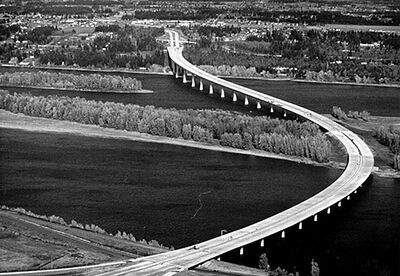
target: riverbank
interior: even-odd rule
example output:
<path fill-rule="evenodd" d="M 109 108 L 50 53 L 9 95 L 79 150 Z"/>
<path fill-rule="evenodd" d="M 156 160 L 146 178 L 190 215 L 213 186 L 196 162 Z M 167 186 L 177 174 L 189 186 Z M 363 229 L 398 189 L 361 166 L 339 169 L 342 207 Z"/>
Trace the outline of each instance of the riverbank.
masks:
<path fill-rule="evenodd" d="M 66 88 L 47 87 L 45 86 L 34 86 L 14 85 L 0 84 L 0 87 L 5 89 L 10 88 L 23 88 L 42 89 L 47 90 L 68 91 L 77 91 L 81 92 L 100 93 L 106 93 L 127 94 L 141 94 L 154 93 L 154 91 L 145 89 L 143 89 L 135 91 L 113 90 L 104 90 L 86 89 Z"/>
<path fill-rule="evenodd" d="M 165 252 L 166 250 L 137 242 L 130 241 L 105 234 L 102 234 L 54 223 L 22 214 L 18 212 L 11 210 L 0 209 L 0 250 L 1 254 L 0 263 L 0 272 L 31 270 L 35 270 L 97 264 L 135 258 Z"/>
<path fill-rule="evenodd" d="M 139 70 L 131 70 L 104 68 L 78 68 L 74 67 L 46 66 L 25 66 L 4 64 L 0 64 L 0 67 L 10 68 L 33 69 L 51 70 L 68 71 L 77 71 L 93 73 L 122 73 L 135 74 L 156 75 L 160 75 L 169 76 L 173 75 L 172 72 L 154 72 Z M 336 82 L 338 81 L 329 82 L 309 80 L 290 78 L 277 78 L 255 77 L 251 77 L 247 76 L 245 77 L 237 76 L 217 75 L 218 77 L 226 79 L 235 79 L 252 80 L 275 81 L 285 81 L 301 83 L 323 84 L 336 85 L 343 85 L 360 86 L 373 87 L 396 88 L 400 88 L 400 84 L 382 84 L 366 83 L 344 82 Z"/>
<path fill-rule="evenodd" d="M 250 155 L 261 157 L 278 159 L 317 166 L 324 167 L 329 167 L 341 169 L 345 167 L 344 163 L 337 162 L 319 163 L 306 158 L 271 153 L 259 150 L 246 150 L 220 146 L 197 142 L 188 140 L 157 136 L 131 131 L 127 131 L 108 128 L 104 128 L 94 125 L 87 125 L 73 122 L 34 117 L 27 116 L 19 113 L 17 114 L 4 110 L 0 110 L 0 127 L 3 128 L 17 129 L 36 132 L 58 133 L 62 133 L 86 136 L 119 139 L 125 139 L 134 141 L 158 143 L 197 148 L 201 149 L 241 154 Z"/>
<path fill-rule="evenodd" d="M 4 64 L 0 64 L 0 67 L 8 68 L 35 69 L 49 70 L 66 71 L 71 71 L 99 73 L 118 73 L 139 74 L 162 75 L 172 75 L 172 72 L 153 72 L 141 70 L 116 69 L 114 68 L 88 68 L 72 67 L 50 66 L 28 66 L 16 65 Z"/>

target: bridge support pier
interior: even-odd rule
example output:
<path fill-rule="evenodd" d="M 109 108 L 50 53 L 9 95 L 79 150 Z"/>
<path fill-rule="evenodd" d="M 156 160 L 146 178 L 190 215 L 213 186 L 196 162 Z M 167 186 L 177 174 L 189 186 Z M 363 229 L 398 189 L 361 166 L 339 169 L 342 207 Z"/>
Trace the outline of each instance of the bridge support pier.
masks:
<path fill-rule="evenodd" d="M 225 93 L 223 88 L 221 88 L 221 98 L 225 98 Z"/>
<path fill-rule="evenodd" d="M 286 117 L 287 117 L 287 112 L 285 110 L 283 116 Z"/>
<path fill-rule="evenodd" d="M 327 214 L 330 214 L 331 212 L 330 206 L 327 210 Z"/>
<path fill-rule="evenodd" d="M 240 249 L 240 255 L 243 255 L 244 253 L 244 248 L 242 246 Z"/>
<path fill-rule="evenodd" d="M 302 231 L 303 226 L 302 222 L 300 222 L 298 227 L 300 231 L 301 229 Z"/>
<path fill-rule="evenodd" d="M 350 195 L 348 195 L 347 198 L 347 200 L 350 200 Z"/>
<path fill-rule="evenodd" d="M 261 109 L 261 105 L 260 102 L 257 102 L 257 109 Z"/>
<path fill-rule="evenodd" d="M 192 75 L 191 86 L 193 89 L 196 85 L 195 82 L 195 78 L 193 74 Z"/>
<path fill-rule="evenodd" d="M 314 222 L 317 222 L 318 220 L 318 215 L 316 215 L 318 214 L 314 215 Z"/>
<path fill-rule="evenodd" d="M 264 239 L 262 239 L 260 243 L 260 247 L 264 247 Z"/>
<path fill-rule="evenodd" d="M 249 102 L 247 96 L 245 96 L 245 100 L 244 104 L 245 106 L 249 105 Z"/>
<path fill-rule="evenodd" d="M 237 101 L 237 97 L 236 93 L 233 93 L 233 102 L 236 102 Z"/>
<path fill-rule="evenodd" d="M 175 72 L 175 77 L 176 79 L 179 78 L 179 68 L 177 68 Z"/>
<path fill-rule="evenodd" d="M 187 83 L 186 73 L 187 72 L 183 71 L 183 82 L 182 80 L 183 83 Z"/>
<path fill-rule="evenodd" d="M 338 207 L 341 207 L 341 201 L 338 202 Z"/>
<path fill-rule="evenodd" d="M 281 234 L 281 238 L 285 238 L 285 231 L 282 231 Z"/>
<path fill-rule="evenodd" d="M 273 113 L 274 111 L 272 104 L 270 108 L 270 113 Z"/>
<path fill-rule="evenodd" d="M 199 90 L 202 91 L 204 90 L 203 85 L 203 81 L 201 80 L 200 79 Z"/>
<path fill-rule="evenodd" d="M 213 94 L 213 88 L 212 84 L 210 84 L 209 89 L 209 93 L 210 95 Z"/>

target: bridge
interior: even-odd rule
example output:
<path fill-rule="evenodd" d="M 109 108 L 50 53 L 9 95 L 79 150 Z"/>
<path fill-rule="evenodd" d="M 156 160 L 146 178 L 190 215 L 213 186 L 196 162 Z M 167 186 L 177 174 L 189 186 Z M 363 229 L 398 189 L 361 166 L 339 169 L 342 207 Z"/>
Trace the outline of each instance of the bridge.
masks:
<path fill-rule="evenodd" d="M 200 91 L 205 89 L 205 83 L 208 83 L 208 90 L 209 94 L 219 93 L 221 98 L 232 97 L 232 102 L 243 98 L 245 106 L 251 103 L 256 104 L 258 109 L 265 108 L 282 110 L 284 115 L 291 113 L 314 122 L 341 142 L 347 151 L 348 161 L 345 169 L 339 178 L 333 183 L 322 191 L 310 198 L 282 212 L 251 225 L 222 236 L 217 237 L 191 246 L 155 255 L 125 261 L 117 264 L 113 262 L 111 270 L 97 275 L 160 275 L 171 276 L 180 272 L 197 266 L 233 250 L 238 250 L 238 254 L 245 254 L 245 246 L 252 243 L 259 242 L 261 247 L 264 246 L 264 238 L 279 233 L 283 239 L 287 229 L 293 227 L 302 229 L 304 220 L 310 219 L 314 221 L 318 221 L 318 215 L 322 213 L 330 214 L 334 208 L 340 208 L 344 200 L 350 200 L 351 196 L 358 191 L 372 172 L 374 161 L 372 153 L 366 144 L 355 134 L 324 116 L 296 105 L 222 79 L 201 70 L 186 60 L 182 54 L 183 48 L 180 44 L 178 32 L 168 30 L 170 37 L 170 44 L 168 51 L 171 65 L 174 75 L 185 83 L 191 82 L 191 87 L 198 87 Z M 90 275 L 90 267 L 74 268 L 74 272 L 83 271 Z M 31 275 L 44 275 L 43 274 L 28 274 Z"/>

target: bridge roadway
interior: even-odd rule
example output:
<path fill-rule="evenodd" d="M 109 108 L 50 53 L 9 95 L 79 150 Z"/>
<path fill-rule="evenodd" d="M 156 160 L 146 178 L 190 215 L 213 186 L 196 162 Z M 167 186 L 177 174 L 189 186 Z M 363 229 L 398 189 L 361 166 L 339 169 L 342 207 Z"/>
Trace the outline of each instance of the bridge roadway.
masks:
<path fill-rule="evenodd" d="M 333 206 L 340 206 L 341 202 L 357 191 L 367 179 L 372 171 L 374 162 L 372 153 L 366 144 L 355 134 L 329 119 L 323 116 L 299 106 L 230 82 L 204 72 L 184 59 L 180 45 L 179 36 L 176 32 L 169 30 L 171 45 L 168 49 L 169 56 L 174 65 L 178 66 L 195 77 L 206 81 L 219 87 L 234 91 L 242 96 L 247 96 L 251 100 L 259 102 L 264 105 L 274 105 L 303 117 L 317 124 L 341 141 L 348 153 L 348 163 L 342 175 L 333 183 L 321 192 L 306 200 L 284 211 L 259 222 L 227 234 L 194 245 L 168 252 L 141 258 L 128 260 L 107 272 L 96 275 L 160 275 L 171 276 L 180 272 L 194 267 L 207 261 L 218 257 L 227 252 L 244 247 L 252 242 L 259 242 L 265 238 L 279 232 L 283 236 L 286 229 L 295 226 L 301 228 L 304 220 L 312 218 L 317 219 L 317 214 L 321 212 L 330 213 Z M 91 274 L 90 269 L 86 269 L 87 274 Z"/>

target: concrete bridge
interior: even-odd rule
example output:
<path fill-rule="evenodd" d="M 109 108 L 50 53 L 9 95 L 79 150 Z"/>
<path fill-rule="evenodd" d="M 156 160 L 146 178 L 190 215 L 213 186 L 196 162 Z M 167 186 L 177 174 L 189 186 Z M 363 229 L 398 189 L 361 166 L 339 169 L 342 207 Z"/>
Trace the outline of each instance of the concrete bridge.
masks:
<path fill-rule="evenodd" d="M 168 52 L 171 64 L 175 77 L 181 78 L 184 83 L 191 82 L 192 87 L 198 87 L 200 91 L 207 89 L 209 94 L 218 93 L 221 98 L 231 97 L 233 102 L 242 99 L 244 105 L 256 104 L 257 108 L 280 109 L 284 115 L 291 113 L 311 121 L 317 124 L 339 140 L 344 146 L 348 154 L 347 166 L 341 176 L 327 188 L 310 198 L 282 212 L 246 227 L 222 236 L 191 246 L 164 253 L 136 259 L 128 260 L 112 268 L 110 272 L 98 273 L 96 275 L 161 275 L 170 276 L 199 265 L 233 250 L 238 250 L 238 254 L 246 254 L 245 250 L 246 245 L 257 242 L 264 247 L 264 238 L 278 233 L 284 239 L 286 235 L 285 230 L 292 227 L 302 230 L 304 220 L 318 221 L 318 215 L 322 213 L 330 214 L 335 208 L 339 208 L 344 200 L 350 200 L 352 195 L 360 189 L 372 171 L 374 162 L 372 153 L 366 144 L 355 134 L 329 119 L 323 116 L 299 106 L 216 77 L 201 70 L 186 60 L 182 55 L 183 49 L 180 45 L 178 34 L 174 31 L 168 30 L 171 40 Z M 90 268 L 84 266 L 85 271 L 89 274 Z M 74 271 L 80 271 L 76 267 Z M 208 87 L 204 87 L 207 82 Z"/>

